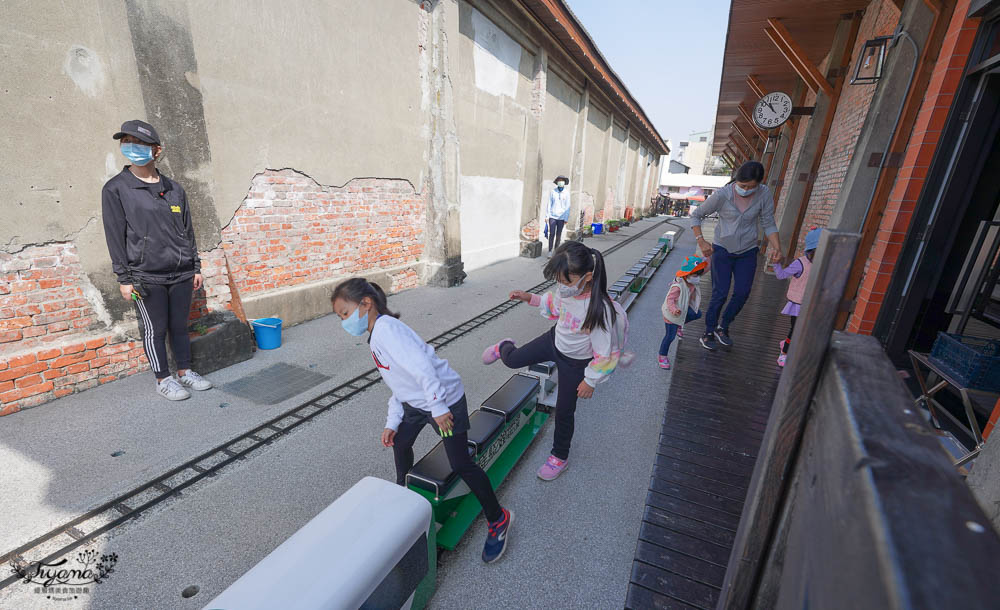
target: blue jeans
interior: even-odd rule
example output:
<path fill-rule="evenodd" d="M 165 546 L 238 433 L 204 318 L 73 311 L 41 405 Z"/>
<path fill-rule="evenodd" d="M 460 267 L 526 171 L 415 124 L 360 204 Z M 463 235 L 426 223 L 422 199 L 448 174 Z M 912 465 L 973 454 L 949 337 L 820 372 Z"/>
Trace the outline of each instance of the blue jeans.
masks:
<path fill-rule="evenodd" d="M 718 244 L 713 244 L 713 252 L 711 265 L 712 295 L 706 314 L 706 335 L 719 327 L 727 330 L 744 305 L 751 291 L 756 270 L 759 247 L 734 256 Z M 728 297 L 731 284 L 733 285 L 733 294 L 719 324 L 719 314 Z"/>
<path fill-rule="evenodd" d="M 666 328 L 666 333 L 661 343 L 659 354 L 662 356 L 667 356 L 671 345 L 676 337 L 679 326 L 668 322 L 665 324 Z M 686 322 L 690 322 L 699 319 L 702 315 L 700 311 L 697 312 L 689 307 L 687 316 L 686 317 Z"/>

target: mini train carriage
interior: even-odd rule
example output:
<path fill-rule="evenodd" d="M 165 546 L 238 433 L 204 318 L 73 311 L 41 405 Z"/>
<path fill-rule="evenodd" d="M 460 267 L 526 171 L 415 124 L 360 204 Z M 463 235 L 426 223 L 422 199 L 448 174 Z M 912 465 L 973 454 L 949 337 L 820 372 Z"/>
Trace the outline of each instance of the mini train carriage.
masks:
<path fill-rule="evenodd" d="M 669 248 L 665 244 L 660 244 L 652 249 L 651 249 L 647 255 L 652 257 L 650 263 L 654 269 L 659 267 L 669 252 Z"/>
<path fill-rule="evenodd" d="M 259 610 L 277 607 L 363 607 L 423 609 L 436 589 L 437 547 L 453 550 L 481 511 L 480 503 L 450 467 L 443 444 L 439 443 L 406 474 L 407 491 L 388 481 L 365 477 L 231 585 L 205 608 Z M 536 437 L 555 406 L 558 380 L 554 362 L 545 362 L 516 373 L 470 415 L 469 454 L 484 469 L 494 489 L 500 485 Z M 670 232 L 609 289 L 612 298 L 628 308 L 674 245 L 675 232 Z M 366 548 L 362 556 L 342 549 Z M 294 603 L 290 603 L 288 591 L 296 591 Z"/>
<path fill-rule="evenodd" d="M 542 428 L 555 402 L 556 373 L 554 363 L 541 363 L 514 375 L 469 416 L 468 449 L 471 457 L 486 473 L 494 490 L 504 480 Z M 406 478 L 406 487 L 428 499 L 432 505 L 437 545 L 448 550 L 453 550 L 480 513 L 482 507 L 467 486 L 451 468 L 443 443 L 439 443 L 412 467 Z"/>

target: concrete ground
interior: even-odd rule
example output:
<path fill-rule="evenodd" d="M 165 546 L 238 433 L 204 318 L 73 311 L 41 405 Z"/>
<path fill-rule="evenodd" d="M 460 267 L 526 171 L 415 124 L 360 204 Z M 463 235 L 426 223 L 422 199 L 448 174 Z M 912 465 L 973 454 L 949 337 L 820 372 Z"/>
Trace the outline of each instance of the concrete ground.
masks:
<path fill-rule="evenodd" d="M 694 246 L 688 231 L 631 312 L 631 348 L 641 356 L 631 368 L 623 369 L 589 401 L 581 403 L 570 469 L 557 481 L 545 485 L 533 475 L 550 448 L 550 424 L 500 490 L 501 501 L 518 513 L 508 557 L 491 567 L 478 560 L 485 529 L 480 523 L 457 550 L 442 557 L 435 607 L 619 607 L 623 601 L 669 375 L 655 367 L 655 352 L 663 332 L 659 309 L 672 271 Z M 379 444 L 388 390 L 380 384 L 222 472 L 86 546 L 120 557 L 114 574 L 81 599 L 55 602 L 18 583 L 0 592 L 0 608 L 199 608 L 365 475 L 393 478 L 391 454 Z M 6 517 L 0 536 L 1 554 L 289 408 L 372 367 L 363 341 L 346 335 L 332 315 L 285 330 L 283 347 L 210 376 L 217 386 L 249 375 L 277 362 L 290 362 L 330 376 L 328 381 L 279 405 L 262 407 L 214 389 L 180 403 L 168 403 L 152 395 L 150 375 L 140 375 L 4 418 L 0 431 L 0 458 L 5 466 L 0 508 Z M 543 260 L 514 259 L 471 273 L 464 286 L 452 289 L 418 288 L 390 298 L 390 303 L 421 336 L 431 337 L 498 304 L 510 290 L 539 283 Z M 520 306 L 440 350 L 462 376 L 474 407 L 513 374 L 499 365 L 483 368 L 478 359 L 484 346 L 506 335 L 525 341 L 544 331 L 548 324 L 532 307 Z M 661 231 L 653 231 L 607 258 L 612 281 L 650 249 Z M 643 221 L 616 234 L 587 241 L 602 250 L 653 224 Z M 416 443 L 418 456 L 433 446 L 434 435 L 426 432 Z M 181 598 L 181 591 L 192 585 L 200 589 L 192 598 Z"/>

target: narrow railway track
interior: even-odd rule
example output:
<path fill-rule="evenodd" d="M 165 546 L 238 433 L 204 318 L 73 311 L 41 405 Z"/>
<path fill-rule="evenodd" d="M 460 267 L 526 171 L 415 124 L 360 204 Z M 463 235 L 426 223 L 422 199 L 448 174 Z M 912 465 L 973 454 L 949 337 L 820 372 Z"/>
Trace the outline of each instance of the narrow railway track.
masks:
<path fill-rule="evenodd" d="M 171 497 L 180 496 L 183 490 L 205 478 L 215 476 L 225 467 L 247 457 L 256 450 L 288 435 L 291 431 L 322 413 L 330 411 L 360 393 L 382 382 L 377 370 L 373 368 L 310 400 L 306 401 L 251 429 L 116 497 L 1 556 L 0 564 L 12 564 L 24 570 L 37 562 L 51 562 L 102 535 L 142 515 Z M 520 305 L 520 301 L 507 300 L 427 341 L 437 349 L 447 345 Z M 606 256 L 611 254 L 668 222 L 664 220 L 657 223 L 602 252 Z M 542 282 L 528 289 L 529 292 L 541 292 L 555 284 L 551 280 Z M 21 579 L 16 574 L 0 581 L 1 590 Z"/>

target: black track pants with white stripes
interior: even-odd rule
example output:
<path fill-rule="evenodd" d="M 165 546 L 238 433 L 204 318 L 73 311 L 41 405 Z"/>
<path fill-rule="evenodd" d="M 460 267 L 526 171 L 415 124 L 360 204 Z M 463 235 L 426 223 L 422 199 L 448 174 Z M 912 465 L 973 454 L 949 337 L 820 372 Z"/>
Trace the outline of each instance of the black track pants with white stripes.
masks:
<path fill-rule="evenodd" d="M 157 379 L 162 379 L 170 375 L 166 353 L 166 339 L 169 331 L 171 346 L 178 370 L 191 368 L 191 350 L 187 327 L 193 292 L 193 279 L 186 281 L 168 285 L 144 284 L 150 295 L 134 302 L 136 307 L 138 322 L 142 328 L 146 356 Z"/>

